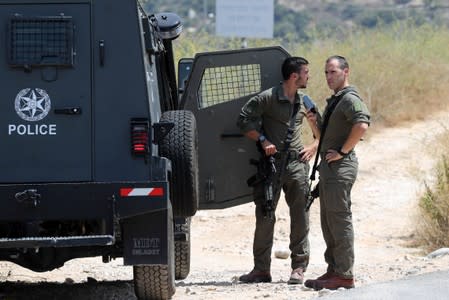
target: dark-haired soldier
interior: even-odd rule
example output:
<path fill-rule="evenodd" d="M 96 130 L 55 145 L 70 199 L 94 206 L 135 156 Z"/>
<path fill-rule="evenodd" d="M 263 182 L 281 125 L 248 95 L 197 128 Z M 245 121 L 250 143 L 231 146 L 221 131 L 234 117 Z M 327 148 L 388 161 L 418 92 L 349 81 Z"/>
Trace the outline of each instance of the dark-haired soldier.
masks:
<path fill-rule="evenodd" d="M 285 198 L 290 210 L 291 228 L 290 236 L 291 264 L 292 270 L 288 284 L 302 284 L 304 276 L 309 260 L 309 244 L 308 240 L 309 224 L 309 215 L 304 209 L 308 187 L 308 177 L 309 169 L 308 162 L 316 152 L 317 141 L 304 147 L 301 138 L 301 131 L 307 110 L 302 103 L 304 95 L 296 90 L 306 88 L 309 76 L 308 60 L 300 57 L 289 57 L 282 64 L 282 69 L 283 80 L 281 84 L 265 91 L 251 98 L 243 107 L 238 119 L 238 125 L 248 138 L 259 143 L 265 155 L 276 157 L 276 169 L 282 175 L 279 182 L 285 194 Z M 272 280 L 270 270 L 275 217 L 267 218 L 264 204 L 264 186 L 263 182 L 254 187 L 254 201 L 256 205 L 256 226 L 253 246 L 254 268 L 250 273 L 240 276 L 239 281 L 247 283 L 268 282 Z M 285 151 L 287 132 L 291 128 L 293 132 L 289 148 Z M 282 158 L 286 158 L 285 169 L 280 171 Z M 275 209 L 279 198 L 279 192 L 273 200 Z"/>
<path fill-rule="evenodd" d="M 326 243 L 325 260 L 328 265 L 326 273 L 316 279 L 306 281 L 305 286 L 318 290 L 325 289 L 354 288 L 353 266 L 354 262 L 354 238 L 351 207 L 351 189 L 356 179 L 358 168 L 358 162 L 354 149 L 370 125 L 370 113 L 356 90 L 349 83 L 349 66 L 347 60 L 341 56 L 331 56 L 326 60 L 325 69 L 325 74 L 328 86 L 334 93 L 327 101 L 327 105 L 324 111 L 323 120 L 330 113 L 325 131 L 321 127 L 321 132 L 324 132 L 319 150 L 321 158 L 319 170 L 320 178 L 319 191 L 322 234 Z M 310 122 L 314 125 L 315 115 L 309 112 L 307 116 Z"/>

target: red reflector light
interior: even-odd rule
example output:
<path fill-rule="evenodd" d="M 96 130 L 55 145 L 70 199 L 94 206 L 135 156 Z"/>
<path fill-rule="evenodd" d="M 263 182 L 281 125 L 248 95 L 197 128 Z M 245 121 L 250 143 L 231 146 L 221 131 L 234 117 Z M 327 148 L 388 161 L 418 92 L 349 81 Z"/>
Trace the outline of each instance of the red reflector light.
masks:
<path fill-rule="evenodd" d="M 131 119 L 131 147 L 133 155 L 138 156 L 145 156 L 149 154 L 149 123 L 147 119 Z"/>

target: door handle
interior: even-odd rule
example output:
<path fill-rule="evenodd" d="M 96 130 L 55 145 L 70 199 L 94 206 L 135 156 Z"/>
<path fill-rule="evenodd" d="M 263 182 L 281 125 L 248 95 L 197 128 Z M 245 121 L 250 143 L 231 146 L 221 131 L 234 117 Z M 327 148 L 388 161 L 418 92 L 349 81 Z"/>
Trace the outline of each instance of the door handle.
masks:
<path fill-rule="evenodd" d="M 219 136 L 222 138 L 238 138 L 243 137 L 245 136 L 241 133 L 223 133 Z"/>
<path fill-rule="evenodd" d="M 104 66 L 105 56 L 105 42 L 104 40 L 100 40 L 99 43 L 99 52 L 100 66 Z"/>
<path fill-rule="evenodd" d="M 54 112 L 56 114 L 77 115 L 79 115 L 83 112 L 82 111 L 81 107 L 66 107 L 68 108 L 55 109 Z"/>

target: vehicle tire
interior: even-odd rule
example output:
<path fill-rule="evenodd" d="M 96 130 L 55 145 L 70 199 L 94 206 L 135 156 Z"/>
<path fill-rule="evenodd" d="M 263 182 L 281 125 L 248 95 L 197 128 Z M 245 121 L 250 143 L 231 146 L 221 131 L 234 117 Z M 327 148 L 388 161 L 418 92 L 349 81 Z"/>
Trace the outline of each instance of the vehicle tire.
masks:
<path fill-rule="evenodd" d="M 198 166 L 198 137 L 195 116 L 189 111 L 180 110 L 178 111 L 168 111 L 163 113 L 159 122 L 170 122 L 174 123 L 174 127 L 170 131 L 159 143 L 159 155 L 170 159 L 172 166 L 172 170 L 170 184 L 170 195 L 173 208 L 173 212 L 175 216 L 188 217 L 193 216 L 196 212 L 198 208 L 199 189 Z"/>
<path fill-rule="evenodd" d="M 167 243 L 168 247 L 168 254 L 167 265 L 137 265 L 133 266 L 133 274 L 134 288 L 137 299 L 142 300 L 159 299 L 163 300 L 170 299 L 174 294 L 176 290 L 174 280 L 175 282 L 174 271 L 174 240 L 173 235 L 169 235 Z M 172 211 L 170 205 L 169 206 L 170 220 L 172 220 Z M 170 229 L 173 233 L 173 222 L 169 222 Z"/>
<path fill-rule="evenodd" d="M 190 271 L 190 263 L 191 247 L 190 230 L 191 218 L 186 218 L 186 222 L 183 224 L 176 224 L 176 226 L 182 227 L 178 229 L 178 231 L 184 233 L 187 237 L 186 241 L 175 241 L 175 280 L 181 280 L 187 278 Z"/>

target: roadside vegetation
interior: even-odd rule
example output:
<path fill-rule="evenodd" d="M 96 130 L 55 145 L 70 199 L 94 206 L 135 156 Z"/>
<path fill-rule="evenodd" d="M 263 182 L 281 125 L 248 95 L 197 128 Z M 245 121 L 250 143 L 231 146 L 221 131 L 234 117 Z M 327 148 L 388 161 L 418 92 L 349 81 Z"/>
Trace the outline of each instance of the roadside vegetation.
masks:
<path fill-rule="evenodd" d="M 435 183 L 431 185 L 425 184 L 425 191 L 422 197 L 420 198 L 417 225 L 417 239 L 418 245 L 430 251 L 444 247 L 449 247 L 449 160 L 449 156 L 445 150 L 445 154 L 441 155 L 437 165 L 434 171 Z M 449 149 L 449 127 L 444 134 L 440 138 L 443 149 Z"/>
<path fill-rule="evenodd" d="M 383 27 L 373 30 L 357 30 L 347 33 L 345 38 L 327 38 L 316 32 L 313 41 L 306 43 L 297 42 L 287 43 L 278 40 L 261 40 L 251 39 L 247 40 L 248 47 L 254 47 L 276 45 L 282 45 L 291 54 L 305 57 L 310 61 L 311 75 L 307 92 L 318 104 L 320 108 L 324 108 L 325 100 L 330 94 L 324 78 L 324 61 L 329 55 L 338 54 L 347 57 L 351 68 L 351 83 L 358 88 L 372 113 L 374 126 L 392 126 L 405 122 L 427 118 L 434 112 L 447 108 L 449 95 L 449 53 L 446 48 L 449 43 L 449 32 L 446 27 L 430 26 L 425 25 L 416 26 L 414 22 L 399 22 L 392 26 Z M 205 34 L 183 34 L 179 40 L 175 41 L 176 57 L 192 57 L 198 52 L 241 48 L 242 39 L 227 39 Z"/>
<path fill-rule="evenodd" d="M 311 75 L 307 92 L 318 104 L 321 111 L 324 107 L 326 98 L 330 95 L 324 77 L 324 60 L 330 55 L 339 54 L 348 58 L 351 69 L 351 83 L 357 87 L 372 113 L 373 121 L 370 133 L 383 127 L 394 126 L 431 117 L 439 111 L 448 109 L 449 97 L 449 52 L 446 47 L 449 43 L 449 32 L 445 26 L 416 25 L 416 22 L 398 22 L 393 25 L 379 26 L 373 30 L 362 29 L 346 32 L 344 36 L 331 37 L 326 33 L 315 32 L 310 42 L 286 42 L 280 39 L 267 40 L 251 39 L 246 40 L 248 47 L 281 45 L 292 55 L 304 56 L 310 61 Z M 425 194 L 420 198 L 419 213 L 419 221 L 416 229 L 418 246 L 430 250 L 442 247 L 449 247 L 449 163 L 449 155 L 444 154 L 435 170 L 436 183 L 426 184 Z M 195 53 L 200 52 L 242 48 L 242 39 L 221 38 L 205 33 L 185 33 L 179 40 L 175 41 L 176 57 L 193 57 Z M 448 142 L 441 146 L 442 152 L 449 153 L 449 129 L 444 139 Z"/>

